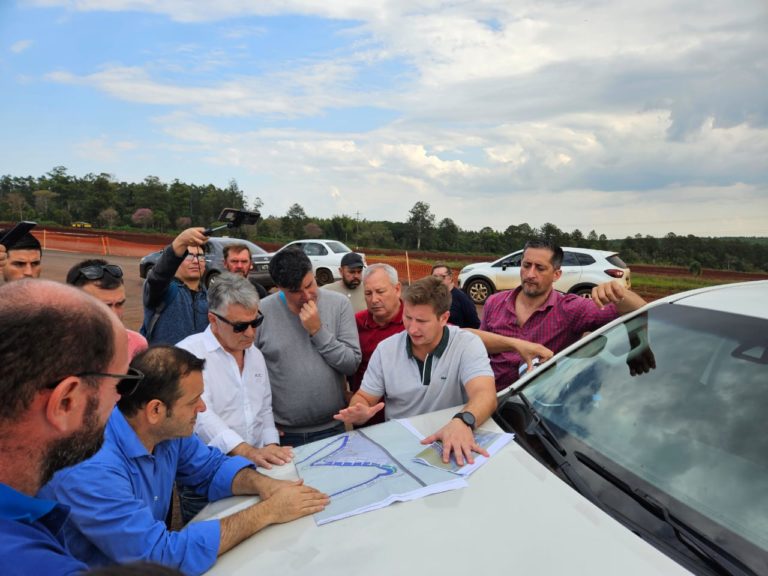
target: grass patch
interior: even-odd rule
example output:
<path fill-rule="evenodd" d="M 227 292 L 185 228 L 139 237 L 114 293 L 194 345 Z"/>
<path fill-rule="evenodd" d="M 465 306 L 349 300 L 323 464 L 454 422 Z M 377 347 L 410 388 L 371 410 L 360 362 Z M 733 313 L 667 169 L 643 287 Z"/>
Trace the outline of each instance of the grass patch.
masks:
<path fill-rule="evenodd" d="M 668 276 L 639 274 L 633 272 L 631 277 L 633 290 L 638 291 L 648 290 L 655 291 L 662 291 L 673 293 L 727 283 L 722 279 L 709 279 L 697 277 L 674 277 Z"/>

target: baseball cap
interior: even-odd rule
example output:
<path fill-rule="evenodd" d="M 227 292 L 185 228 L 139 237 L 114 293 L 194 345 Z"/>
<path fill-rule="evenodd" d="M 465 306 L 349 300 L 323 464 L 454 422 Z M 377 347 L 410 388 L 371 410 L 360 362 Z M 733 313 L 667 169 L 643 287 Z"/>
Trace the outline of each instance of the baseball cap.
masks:
<path fill-rule="evenodd" d="M 344 255 L 341 261 L 341 266 L 344 267 L 345 266 L 351 268 L 364 268 L 364 264 L 362 256 L 360 254 L 353 252 L 349 252 Z"/>

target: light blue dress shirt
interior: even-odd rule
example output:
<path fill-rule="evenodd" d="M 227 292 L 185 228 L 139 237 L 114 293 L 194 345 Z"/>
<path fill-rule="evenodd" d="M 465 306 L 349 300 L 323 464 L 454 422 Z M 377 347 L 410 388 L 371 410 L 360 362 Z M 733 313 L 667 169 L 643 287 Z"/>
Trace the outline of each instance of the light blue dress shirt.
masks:
<path fill-rule="evenodd" d="M 152 455 L 147 451 L 119 409 L 115 408 L 107 424 L 104 445 L 95 456 L 75 466 L 59 471 L 38 495 L 55 500 L 71 507 L 70 521 L 65 526 L 66 540 L 73 555 L 91 566 L 146 560 L 174 567 L 189 575 L 202 574 L 216 562 L 220 539 L 220 522 L 216 520 L 194 523 L 177 532 L 167 530 L 165 521 L 175 480 L 205 495 L 212 501 L 231 496 L 232 480 L 239 470 L 253 464 L 242 457 L 228 457 L 215 448 L 208 447 L 195 436 L 164 441 L 156 445 Z"/>

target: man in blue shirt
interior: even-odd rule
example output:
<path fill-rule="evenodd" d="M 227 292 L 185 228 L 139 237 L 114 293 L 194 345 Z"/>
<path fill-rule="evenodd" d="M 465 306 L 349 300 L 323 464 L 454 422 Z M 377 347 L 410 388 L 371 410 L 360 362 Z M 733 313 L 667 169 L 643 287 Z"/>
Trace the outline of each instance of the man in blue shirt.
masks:
<path fill-rule="evenodd" d="M 293 482 L 272 479 L 257 472 L 250 461 L 239 456 L 230 457 L 204 444 L 193 432 L 197 414 L 204 411 L 202 370 L 205 362 L 185 350 L 169 346 L 158 346 L 138 355 L 131 365 L 146 376 L 134 390 L 125 390 L 107 425 L 104 446 L 92 459 L 58 473 L 41 492 L 71 506 L 71 522 L 65 527 L 67 540 L 74 554 L 90 566 L 146 560 L 177 568 L 187 575 L 200 574 L 211 568 L 218 556 L 264 527 L 321 511 L 329 501 L 327 496 L 297 481 Z M 179 532 L 168 531 L 165 523 L 174 479 L 212 501 L 238 494 L 259 494 L 262 501 L 226 518 L 189 524 Z"/>
<path fill-rule="evenodd" d="M 52 501 L 34 498 L 39 489 L 56 471 L 93 455 L 101 447 L 105 423 L 119 396 L 116 386 L 123 376 L 139 378 L 138 374 L 125 375 L 128 368 L 127 339 L 121 323 L 105 306 L 84 292 L 70 286 L 39 279 L 23 279 L 0 287 L 0 323 L 3 333 L 0 340 L 0 571 L 6 576 L 37 574 L 56 575 L 75 574 L 87 569 L 86 565 L 72 556 L 62 539 L 61 528 L 67 519 L 68 509 Z"/>

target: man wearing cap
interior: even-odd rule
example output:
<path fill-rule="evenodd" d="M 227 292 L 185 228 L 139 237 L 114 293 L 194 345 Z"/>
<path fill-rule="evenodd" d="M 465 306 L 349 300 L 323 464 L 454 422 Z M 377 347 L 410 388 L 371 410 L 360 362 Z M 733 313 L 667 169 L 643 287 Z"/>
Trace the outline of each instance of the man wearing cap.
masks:
<path fill-rule="evenodd" d="M 333 283 L 321 287 L 325 289 L 340 293 L 348 298 L 352 306 L 355 313 L 359 312 L 366 309 L 366 304 L 364 294 L 364 290 L 361 284 L 362 274 L 365 264 L 361 255 L 354 252 L 349 252 L 343 256 L 339 270 L 341 275 L 341 279 Z"/>
<path fill-rule="evenodd" d="M 107 305 L 121 321 L 123 321 L 126 292 L 123 277 L 123 272 L 121 268 L 102 259 L 87 259 L 73 266 L 68 272 L 66 278 L 66 283 L 79 288 Z M 128 355 L 130 359 L 148 347 L 146 339 L 138 332 L 127 329 L 128 343 Z"/>
<path fill-rule="evenodd" d="M 32 234 L 27 233 L 14 244 L 7 248 L 6 263 L 2 268 L 3 279 L 6 283 L 24 278 L 39 278 L 42 270 L 41 263 L 42 252 L 40 243 Z"/>

